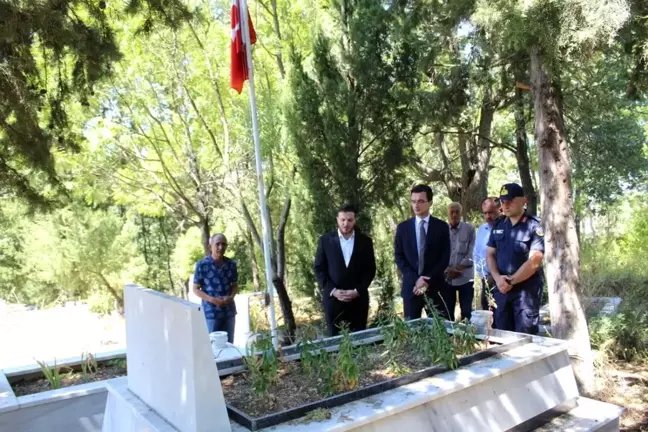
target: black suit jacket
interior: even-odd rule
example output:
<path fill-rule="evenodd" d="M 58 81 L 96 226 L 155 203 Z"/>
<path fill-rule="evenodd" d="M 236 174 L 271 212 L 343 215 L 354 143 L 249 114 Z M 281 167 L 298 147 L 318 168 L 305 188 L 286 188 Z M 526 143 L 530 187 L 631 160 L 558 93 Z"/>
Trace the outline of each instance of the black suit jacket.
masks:
<path fill-rule="evenodd" d="M 405 301 L 414 297 L 413 288 L 418 278 L 423 275 L 430 278 L 428 282 L 429 290 L 442 288 L 445 282 L 445 271 L 448 266 L 450 257 L 450 241 L 448 224 L 430 215 L 426 239 L 426 248 L 423 255 L 424 259 L 423 273 L 419 275 L 418 250 L 416 240 L 416 218 L 411 218 L 399 224 L 396 231 L 395 242 L 395 262 L 402 274 L 401 295 Z"/>
<path fill-rule="evenodd" d="M 333 300 L 330 294 L 333 288 L 344 290 L 357 289 L 361 299 L 368 301 L 369 297 L 368 288 L 376 274 L 376 268 L 373 243 L 371 238 L 356 231 L 353 251 L 348 267 L 346 267 L 337 230 L 320 236 L 314 264 L 314 269 L 317 280 L 322 290 L 322 294 L 325 305 Z"/>

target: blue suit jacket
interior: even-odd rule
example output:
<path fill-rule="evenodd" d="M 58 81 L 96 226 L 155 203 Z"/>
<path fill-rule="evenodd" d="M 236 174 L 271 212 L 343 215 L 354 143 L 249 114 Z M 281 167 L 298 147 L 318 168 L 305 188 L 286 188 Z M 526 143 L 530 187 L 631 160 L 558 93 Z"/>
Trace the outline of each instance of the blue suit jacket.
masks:
<path fill-rule="evenodd" d="M 423 272 L 419 275 L 418 250 L 416 240 L 416 218 L 411 218 L 399 224 L 396 231 L 395 242 L 395 262 L 402 274 L 401 295 L 405 302 L 414 297 L 413 288 L 419 276 L 428 276 L 428 295 L 434 290 L 441 289 L 445 282 L 445 271 L 448 266 L 450 257 L 450 241 L 448 224 L 440 219 L 430 216 L 426 239 L 426 248 L 423 255 L 424 261 Z"/>

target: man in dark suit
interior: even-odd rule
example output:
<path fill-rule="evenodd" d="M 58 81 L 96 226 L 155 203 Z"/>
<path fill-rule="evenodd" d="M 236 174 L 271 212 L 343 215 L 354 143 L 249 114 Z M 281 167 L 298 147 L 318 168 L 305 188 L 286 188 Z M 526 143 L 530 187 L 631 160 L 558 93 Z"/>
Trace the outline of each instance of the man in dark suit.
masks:
<path fill-rule="evenodd" d="M 445 222 L 430 215 L 429 211 L 432 204 L 433 195 L 430 187 L 426 185 L 417 185 L 411 191 L 411 203 L 415 216 L 399 224 L 396 231 L 395 242 L 395 262 L 402 275 L 401 295 L 404 303 L 404 314 L 406 319 L 415 319 L 421 317 L 422 311 L 426 304 L 425 297 L 429 299 L 430 303 L 434 305 L 441 315 L 448 318 L 449 314 L 443 300 L 445 283 L 445 271 L 448 266 L 450 257 L 450 242 L 448 226 Z"/>
<path fill-rule="evenodd" d="M 371 238 L 355 230 L 356 216 L 356 209 L 350 205 L 344 205 L 339 210 L 337 216 L 337 230 L 326 234 L 320 237 L 315 259 L 314 268 L 317 279 L 322 291 L 323 303 L 329 335 L 334 336 L 339 334 L 341 322 L 346 322 L 352 332 L 366 329 L 369 307 L 369 297 L 368 288 L 376 274 L 376 268 L 373 243 Z"/>

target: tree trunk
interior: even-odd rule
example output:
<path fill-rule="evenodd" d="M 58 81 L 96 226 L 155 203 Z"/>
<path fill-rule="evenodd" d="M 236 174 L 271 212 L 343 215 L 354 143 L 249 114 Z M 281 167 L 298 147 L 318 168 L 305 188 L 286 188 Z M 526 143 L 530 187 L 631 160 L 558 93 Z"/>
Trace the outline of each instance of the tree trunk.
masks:
<path fill-rule="evenodd" d="M 556 338 L 569 340 L 569 352 L 577 381 L 582 392 L 590 395 L 594 389 L 593 362 L 586 318 L 581 299 L 579 243 L 577 239 L 571 190 L 571 165 L 565 133 L 562 108 L 562 97 L 557 80 L 548 75 L 539 47 L 535 46 L 531 49 L 531 77 L 533 92 L 535 119 L 535 138 L 538 151 L 540 183 L 541 187 L 543 212 L 542 216 L 545 235 L 545 265 L 549 295 L 553 334 Z"/>
<path fill-rule="evenodd" d="M 462 201 L 465 216 L 472 213 L 481 211 L 481 204 L 483 200 L 487 195 L 488 173 L 488 166 L 490 161 L 491 151 L 491 140 L 492 125 L 496 106 L 492 98 L 490 89 L 488 87 L 485 91 L 480 112 L 480 117 L 478 131 L 478 135 L 475 140 L 470 139 L 469 155 L 470 153 L 469 165 L 463 167 L 464 177 L 463 176 L 464 190 Z"/>
<path fill-rule="evenodd" d="M 113 297 L 118 307 L 118 311 L 120 315 L 124 315 L 124 300 L 122 296 L 120 296 L 116 289 L 115 289 L 101 272 L 98 272 L 94 275 L 98 276 L 104 286 L 107 290 Z"/>
<path fill-rule="evenodd" d="M 259 279 L 259 270 L 255 252 L 254 245 L 250 231 L 249 232 L 249 228 L 246 232 L 245 236 L 249 251 L 251 259 L 251 263 L 253 283 L 254 289 L 257 292 L 261 290 L 260 280 Z"/>
<path fill-rule="evenodd" d="M 528 138 L 527 138 L 524 99 L 523 89 L 515 87 L 515 109 L 516 139 L 516 157 L 521 181 L 527 200 L 527 212 L 533 215 L 537 215 L 537 193 L 534 187 L 529 156 Z M 523 73 L 516 72 L 516 81 L 521 82 L 526 81 Z"/>
<path fill-rule="evenodd" d="M 205 255 L 206 256 L 211 254 L 211 251 L 209 243 L 210 237 L 210 230 L 209 221 L 206 217 L 200 216 L 200 222 L 201 238 Z"/>
<path fill-rule="evenodd" d="M 280 302 L 288 337 L 292 340 L 294 337 L 296 329 L 296 322 L 292 308 L 292 304 L 285 284 L 285 241 L 284 234 L 291 206 L 291 199 L 288 195 L 284 204 L 281 217 L 277 231 L 277 239 L 276 246 L 273 250 L 273 256 L 271 257 L 272 269 L 272 278 L 275 289 Z M 245 202 L 241 195 L 240 200 L 241 209 L 252 237 L 263 251 L 263 246 L 261 238 Z"/>

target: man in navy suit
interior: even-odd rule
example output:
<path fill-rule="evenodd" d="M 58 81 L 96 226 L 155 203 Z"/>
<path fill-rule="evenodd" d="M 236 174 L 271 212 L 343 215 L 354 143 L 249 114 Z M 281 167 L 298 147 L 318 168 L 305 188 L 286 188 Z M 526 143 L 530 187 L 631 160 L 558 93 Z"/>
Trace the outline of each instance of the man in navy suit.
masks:
<path fill-rule="evenodd" d="M 445 271 L 448 266 L 450 257 L 450 242 L 448 226 L 445 222 L 430 215 L 429 211 L 432 204 L 433 193 L 430 187 L 426 185 L 418 185 L 411 189 L 411 203 L 415 216 L 399 224 L 396 231 L 395 242 L 395 262 L 402 275 L 401 295 L 404 303 L 404 314 L 406 319 L 415 319 L 421 317 L 422 311 L 426 304 L 426 297 L 445 319 L 450 315 L 443 299 L 445 292 Z"/>
<path fill-rule="evenodd" d="M 338 211 L 337 220 L 338 230 L 320 236 L 314 264 L 315 275 L 322 290 L 323 303 L 329 336 L 334 336 L 339 333 L 342 322 L 346 322 L 352 332 L 366 329 L 369 307 L 369 297 L 368 288 L 376 273 L 375 257 L 372 239 L 355 229 L 356 217 L 356 209 L 350 205 L 344 205 Z"/>

